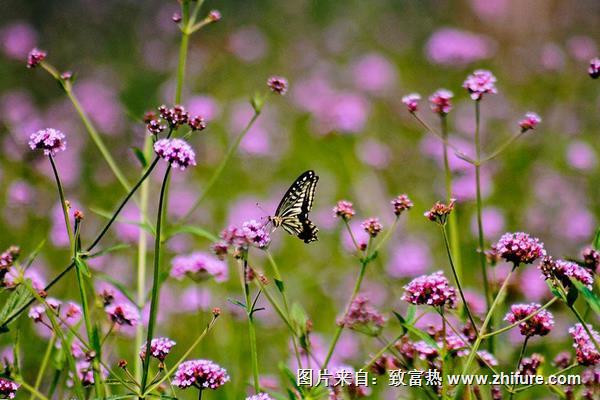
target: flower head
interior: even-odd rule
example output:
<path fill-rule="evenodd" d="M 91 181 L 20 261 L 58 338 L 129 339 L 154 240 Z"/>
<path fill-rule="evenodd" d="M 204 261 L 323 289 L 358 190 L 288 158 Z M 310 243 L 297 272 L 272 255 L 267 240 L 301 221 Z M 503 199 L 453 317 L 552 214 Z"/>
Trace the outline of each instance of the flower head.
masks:
<path fill-rule="evenodd" d="M 409 112 L 413 113 L 417 111 L 418 111 L 419 105 L 419 101 L 421 100 L 421 96 L 419 94 L 415 93 L 411 93 L 402 97 L 402 102 L 406 105 Z"/>
<path fill-rule="evenodd" d="M 593 273 L 595 273 L 597 269 L 600 264 L 600 252 L 597 251 L 591 248 L 586 248 L 583 252 L 583 261 L 584 265 L 587 269 Z"/>
<path fill-rule="evenodd" d="M 530 316 L 537 311 L 537 314 L 525 321 L 519 323 L 520 333 L 525 336 L 532 336 L 536 335 L 543 336 L 549 333 L 554 325 L 553 315 L 548 311 L 544 310 L 538 311 L 542 307 L 538 304 L 532 303 L 530 304 L 515 304 L 511 306 L 511 311 L 505 316 L 505 320 L 512 324 Z"/>
<path fill-rule="evenodd" d="M 20 248 L 16 246 L 10 246 L 7 250 L 0 254 L 0 286 L 4 286 L 4 278 L 11 268 L 18 257 L 20 253 Z"/>
<path fill-rule="evenodd" d="M 161 105 L 158 109 L 160 117 L 166 121 L 172 129 L 176 129 L 180 126 L 186 124 L 189 119 L 189 114 L 182 105 L 176 105 L 171 108 L 166 107 L 165 105 Z"/>
<path fill-rule="evenodd" d="M 517 232 L 513 233 L 504 233 L 496 245 L 496 249 L 499 256 L 506 260 L 507 262 L 511 262 L 515 265 L 524 264 L 529 264 L 537 259 L 546 255 L 543 243 L 540 242 L 538 238 L 533 237 L 526 233 L 522 232 Z"/>
<path fill-rule="evenodd" d="M 600 361 L 600 354 L 594 344 L 583 325 L 578 323 L 569 329 L 569 333 L 572 337 L 574 341 L 573 347 L 576 349 L 576 358 L 578 363 L 585 366 L 597 365 Z M 587 327 L 591 333 L 596 343 L 600 343 L 600 335 L 588 323 Z"/>
<path fill-rule="evenodd" d="M 429 98 L 431 110 L 435 113 L 441 115 L 445 115 L 449 113 L 452 108 L 451 99 L 453 98 L 453 94 L 451 91 L 444 89 L 439 89 L 430 96 Z"/>
<path fill-rule="evenodd" d="M 401 194 L 391 201 L 392 206 L 393 204 L 394 213 L 396 216 L 400 216 L 404 211 L 407 211 L 413 207 L 413 203 L 409 197 L 405 194 Z"/>
<path fill-rule="evenodd" d="M 152 357 L 156 358 L 160 361 L 164 361 L 166 357 L 169 353 L 172 347 L 176 345 L 176 342 L 168 338 L 164 337 L 156 338 L 151 340 L 150 353 Z M 141 348 L 139 354 L 140 357 L 143 361 L 145 358 L 147 343 L 144 343 Z"/>
<path fill-rule="evenodd" d="M 172 267 L 170 273 L 172 277 L 181 281 L 184 277 L 188 277 L 197 282 L 206 280 L 212 277 L 218 282 L 222 282 L 228 279 L 228 272 L 226 263 L 207 253 L 201 252 L 196 252 L 191 254 L 176 256 L 172 261 Z"/>
<path fill-rule="evenodd" d="M 480 100 L 485 93 L 493 94 L 497 93 L 496 86 L 495 88 L 496 79 L 494 75 L 489 71 L 485 70 L 477 70 L 470 74 L 463 83 L 463 87 L 470 93 L 472 100 Z"/>
<path fill-rule="evenodd" d="M 16 392 L 20 386 L 20 385 L 15 382 L 12 381 L 5 378 L 0 377 L 0 398 L 7 399 L 14 399 L 16 395 Z"/>
<path fill-rule="evenodd" d="M 585 268 L 573 262 L 559 259 L 560 260 L 555 260 L 549 256 L 543 258 L 542 262 L 540 264 L 539 268 L 544 275 L 546 280 L 558 280 L 566 287 L 572 286 L 571 279 L 578 281 L 591 290 L 594 280 L 592 274 Z"/>
<path fill-rule="evenodd" d="M 414 350 L 420 359 L 425 360 L 431 361 L 435 359 L 439 354 L 438 349 L 433 346 L 422 340 L 414 343 Z"/>
<path fill-rule="evenodd" d="M 449 214 L 453 211 L 455 205 L 456 199 L 451 199 L 449 204 L 447 205 L 438 201 L 434 204 L 430 210 L 424 213 L 425 217 L 434 222 L 444 225 L 446 222 Z"/>
<path fill-rule="evenodd" d="M 268 232 L 264 228 L 264 224 L 259 223 L 255 220 L 245 221 L 242 227 L 242 232 L 247 242 L 252 245 L 259 248 L 263 249 L 267 247 L 270 243 L 270 236 Z"/>
<path fill-rule="evenodd" d="M 441 270 L 430 275 L 423 275 L 414 279 L 404 287 L 405 291 L 401 299 L 413 304 L 418 305 L 428 305 L 436 307 L 441 307 L 445 305 L 453 307 L 456 301 L 456 290 L 450 286 L 448 281 Z"/>
<path fill-rule="evenodd" d="M 495 357 L 495 356 L 485 350 L 480 350 L 478 351 L 477 352 L 478 360 L 482 366 L 485 366 L 486 364 L 490 366 L 496 366 L 498 365 L 498 361 Z"/>
<path fill-rule="evenodd" d="M 521 128 L 522 132 L 526 132 L 526 131 L 535 129 L 537 125 L 541 122 L 541 118 L 537 113 L 531 112 L 527 112 L 522 120 L 519 121 L 519 125 Z"/>
<path fill-rule="evenodd" d="M 205 129 L 206 127 L 206 123 L 203 117 L 199 116 L 195 116 L 189 118 L 188 124 L 193 131 L 200 131 Z"/>
<path fill-rule="evenodd" d="M 247 397 L 246 400 L 274 400 L 271 396 L 266 393 L 261 392 L 261 393 Z"/>
<path fill-rule="evenodd" d="M 66 148 L 66 137 L 61 131 L 51 128 L 47 128 L 38 131 L 30 135 L 29 145 L 32 150 L 38 149 L 43 150 L 45 155 L 54 156 L 60 151 L 64 151 Z"/>
<path fill-rule="evenodd" d="M 380 233 L 383 228 L 382 224 L 380 223 L 378 218 L 369 218 L 362 223 L 361 226 L 365 232 L 367 232 L 370 236 L 370 237 L 374 238 Z"/>
<path fill-rule="evenodd" d="M 220 11 L 215 9 L 210 11 L 207 17 L 211 22 L 217 22 L 221 20 L 222 19 L 222 15 Z"/>
<path fill-rule="evenodd" d="M 50 322 L 46 320 L 44 318 L 47 310 L 46 305 L 51 309 L 56 312 L 59 311 L 62 304 L 60 301 L 54 298 L 48 298 L 45 300 L 46 306 L 45 304 L 39 304 L 31 307 L 27 315 L 36 323 L 42 323 L 47 324 Z"/>
<path fill-rule="evenodd" d="M 340 200 L 333 209 L 334 215 L 341 218 L 346 221 L 348 221 L 355 215 L 355 211 L 351 202 L 344 200 Z"/>
<path fill-rule="evenodd" d="M 594 79 L 597 79 L 600 75 L 600 58 L 597 57 L 590 60 L 590 64 L 588 70 L 589 75 Z"/>
<path fill-rule="evenodd" d="M 127 303 L 112 303 L 105 308 L 105 311 L 111 320 L 113 322 L 118 325 L 123 325 L 136 326 L 140 318 L 139 310 L 131 305 Z"/>
<path fill-rule="evenodd" d="M 156 135 L 157 135 L 166 129 L 166 126 L 161 124 L 160 120 L 156 119 L 151 119 L 147 124 L 147 129 L 151 134 Z"/>
<path fill-rule="evenodd" d="M 338 320 L 338 325 L 364 333 L 373 336 L 377 336 L 381 330 L 385 323 L 385 319 L 375 308 L 371 306 L 368 298 L 359 295 L 353 300 L 344 316 Z"/>
<path fill-rule="evenodd" d="M 288 82 L 284 77 L 278 76 L 272 76 L 267 80 L 267 84 L 271 91 L 277 94 L 281 95 L 285 95 L 288 89 Z"/>
<path fill-rule="evenodd" d="M 223 385 L 230 380 L 230 378 L 226 370 L 210 360 L 198 359 L 186 361 L 180 364 L 174 376 L 173 383 L 176 386 L 183 389 L 194 386 L 200 389 L 216 389 Z"/>
<path fill-rule="evenodd" d="M 196 166 L 195 153 L 186 141 L 179 139 L 160 139 L 154 143 L 154 150 L 157 155 L 165 160 L 174 167 L 183 170 L 190 166 Z"/>
<path fill-rule="evenodd" d="M 34 68 L 39 65 L 42 61 L 44 61 L 47 56 L 47 52 L 44 51 L 37 48 L 33 48 L 29 53 L 28 55 L 27 64 L 27 68 Z"/>
<path fill-rule="evenodd" d="M 524 357 L 519 366 L 519 372 L 523 375 L 536 375 L 540 365 L 546 360 L 541 354 L 535 353 L 528 357 Z"/>

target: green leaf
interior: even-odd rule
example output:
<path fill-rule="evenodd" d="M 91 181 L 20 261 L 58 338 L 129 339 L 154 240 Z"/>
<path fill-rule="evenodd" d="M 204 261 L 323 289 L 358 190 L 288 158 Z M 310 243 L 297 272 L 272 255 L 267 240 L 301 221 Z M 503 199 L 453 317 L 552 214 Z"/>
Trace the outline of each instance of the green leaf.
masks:
<path fill-rule="evenodd" d="M 171 237 L 181 233 L 186 233 L 203 238 L 207 239 L 212 242 L 218 241 L 218 237 L 212 233 L 202 228 L 195 226 L 188 225 L 184 225 L 175 228 L 169 232 L 168 237 Z"/>
<path fill-rule="evenodd" d="M 600 297 L 593 292 L 587 287 L 580 282 L 574 279 L 570 280 L 577 289 L 583 296 L 583 297 L 597 315 L 600 314 Z"/>
<path fill-rule="evenodd" d="M 407 313 L 405 318 L 407 322 L 407 323 L 412 324 L 414 323 L 414 320 L 416 316 L 416 306 L 412 304 L 410 304 L 407 309 Z"/>
<path fill-rule="evenodd" d="M 78 256 L 76 256 L 74 260 L 76 267 L 85 277 L 89 278 L 91 277 L 91 273 L 87 264 Z"/>
<path fill-rule="evenodd" d="M 247 309 L 246 304 L 238 300 L 230 298 L 227 298 L 227 301 L 244 309 L 245 310 Z"/>
<path fill-rule="evenodd" d="M 595 251 L 596 250 L 600 250 L 600 228 L 597 229 L 592 245 Z"/>
<path fill-rule="evenodd" d="M 305 311 L 299 303 L 293 303 L 291 307 L 290 314 L 290 319 L 296 331 L 301 333 L 301 335 L 307 334 L 306 329 L 308 317 Z"/>
<path fill-rule="evenodd" d="M 296 390 L 300 391 L 301 389 L 297 384 L 297 382 L 296 375 L 282 362 L 279 363 L 279 368 L 280 370 L 288 381 Z"/>
<path fill-rule="evenodd" d="M 11 318 L 16 311 L 17 311 L 30 301 L 33 297 L 24 284 L 20 284 L 11 292 L 4 305 L 4 306 L 0 312 L 0 334 L 8 332 L 8 329 L 6 325 L 6 321 Z"/>
<path fill-rule="evenodd" d="M 439 349 L 437 342 L 428 334 L 416 328 L 411 324 L 407 323 L 405 319 L 398 313 L 394 311 L 394 315 L 396 316 L 400 323 L 403 329 L 425 341 L 428 344 L 432 346 L 437 349 Z"/>
<path fill-rule="evenodd" d="M 568 305 L 571 306 L 574 304 L 578 297 L 579 291 L 575 286 L 571 286 L 568 291 L 566 300 Z"/>
<path fill-rule="evenodd" d="M 276 279 L 274 279 L 276 285 L 280 293 L 284 293 L 285 288 L 284 283 L 283 281 Z"/>
<path fill-rule="evenodd" d="M 82 254 L 82 258 L 90 259 L 103 256 L 107 254 L 115 252 L 120 250 L 127 249 L 131 247 L 129 244 L 119 244 L 112 246 L 94 253 L 88 254 Z"/>
<path fill-rule="evenodd" d="M 145 156 L 143 151 L 137 147 L 133 147 L 131 148 L 135 155 L 138 160 L 143 168 L 147 167 L 148 163 Z"/>
<path fill-rule="evenodd" d="M 25 270 L 30 267 L 33 262 L 37 257 L 37 256 L 41 251 L 43 248 L 45 244 L 46 240 L 44 238 L 38 245 L 30 255 L 24 265 Z"/>

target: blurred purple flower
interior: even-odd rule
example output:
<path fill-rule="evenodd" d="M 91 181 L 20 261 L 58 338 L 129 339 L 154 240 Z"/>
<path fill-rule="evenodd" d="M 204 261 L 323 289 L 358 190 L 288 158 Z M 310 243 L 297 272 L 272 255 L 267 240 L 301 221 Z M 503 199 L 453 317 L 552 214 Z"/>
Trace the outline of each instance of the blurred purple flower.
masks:
<path fill-rule="evenodd" d="M 356 145 L 356 151 L 359 158 L 365 164 L 377 169 L 383 169 L 388 166 L 392 158 L 392 152 L 387 145 L 374 139 L 368 139 L 363 142 Z"/>
<path fill-rule="evenodd" d="M 540 301 L 548 296 L 548 287 L 542 278 L 542 274 L 540 272 L 537 268 L 526 268 L 521 271 L 520 283 L 521 281 L 520 287 L 523 288 L 522 293 L 525 298 L 529 301 L 539 302 Z"/>
<path fill-rule="evenodd" d="M 196 286 L 191 286 L 183 290 L 179 298 L 177 310 L 184 313 L 196 313 L 200 310 L 207 310 L 211 307 L 212 297 L 210 290 Z"/>
<path fill-rule="evenodd" d="M 181 280 L 185 277 L 189 277 L 195 281 L 200 281 L 208 279 L 212 277 L 218 282 L 225 282 L 228 278 L 228 271 L 227 264 L 208 253 L 200 252 L 196 252 L 189 255 L 183 255 L 177 256 L 171 261 L 172 267 L 169 275 L 177 280 Z"/>
<path fill-rule="evenodd" d="M 98 125 L 99 130 L 108 135 L 118 135 L 124 124 L 124 118 L 118 92 L 104 78 L 102 81 L 98 80 L 89 79 L 76 82 L 74 86 L 74 90 L 80 101 L 83 107 L 88 113 L 92 121 Z"/>
<path fill-rule="evenodd" d="M 595 42 L 591 37 L 579 35 L 580 36 L 573 36 L 567 40 L 567 49 L 576 60 L 581 61 L 586 61 L 590 59 L 596 55 L 598 50 L 597 46 Z"/>
<path fill-rule="evenodd" d="M 565 58 L 563 50 L 557 44 L 552 42 L 549 42 L 544 44 L 541 48 L 540 57 L 540 62 L 543 68 L 552 71 L 558 71 L 563 69 L 565 64 Z"/>
<path fill-rule="evenodd" d="M 420 94 L 416 93 L 412 93 L 407 95 L 403 96 L 401 100 L 403 104 L 405 104 L 409 112 L 413 113 L 418 111 L 421 98 Z"/>
<path fill-rule="evenodd" d="M 386 268 L 387 273 L 392 277 L 397 279 L 416 276 L 425 273 L 432 262 L 429 248 L 425 242 L 414 238 L 410 238 L 402 241 L 393 247 L 392 254 Z"/>
<path fill-rule="evenodd" d="M 321 132 L 327 133 L 333 131 L 344 133 L 357 133 L 362 131 L 366 124 L 370 110 L 369 102 L 359 94 L 347 92 L 341 92 L 331 98 L 327 106 L 319 111 L 317 118 L 319 124 L 321 128 Z"/>
<path fill-rule="evenodd" d="M 503 17 L 510 11 L 510 0 L 470 0 L 471 7 L 476 14 L 482 18 L 487 19 L 493 21 Z"/>
<path fill-rule="evenodd" d="M 230 35 L 228 42 L 228 49 L 237 57 L 242 61 L 248 63 L 253 63 L 258 61 L 266 55 L 268 48 L 267 41 L 264 34 L 256 27 L 252 26 L 239 29 Z"/>
<path fill-rule="evenodd" d="M 128 303 L 125 302 L 121 303 L 113 303 L 109 305 L 104 309 L 106 313 L 112 321 L 114 323 L 118 325 L 123 325 L 136 326 L 140 318 L 140 314 L 137 308 Z"/>
<path fill-rule="evenodd" d="M 585 142 L 581 141 L 574 141 L 569 144 L 566 151 L 566 158 L 570 166 L 576 169 L 584 171 L 591 171 L 597 166 L 598 162 L 596 154 L 593 148 Z"/>
<path fill-rule="evenodd" d="M 14 22 L 2 28 L 0 32 L 0 40 L 3 52 L 8 57 L 18 60 L 22 60 L 35 45 L 37 40 L 37 34 L 33 27 L 27 23 L 23 22 Z"/>
<path fill-rule="evenodd" d="M 359 294 L 352 302 L 349 307 L 347 313 L 337 321 L 338 325 L 372 336 L 377 336 L 380 332 L 385 323 L 385 319 L 370 303 L 369 299 Z"/>
<path fill-rule="evenodd" d="M 600 75 L 600 58 L 596 57 L 592 59 L 591 59 L 589 64 L 588 73 L 593 79 L 597 79 Z"/>
<path fill-rule="evenodd" d="M 505 219 L 502 210 L 496 207 L 487 207 L 482 210 L 483 229 L 485 237 L 494 237 L 499 235 L 504 229 L 505 223 Z M 478 232 L 477 220 L 477 216 L 473 215 L 471 222 L 471 231 L 475 236 Z"/>
<path fill-rule="evenodd" d="M 220 106 L 216 100 L 212 97 L 208 95 L 195 95 L 190 98 L 187 102 L 187 106 L 190 113 L 194 115 L 201 115 L 209 122 L 219 117 L 221 111 Z"/>
<path fill-rule="evenodd" d="M 474 62 L 489 58 L 495 54 L 495 45 L 487 36 L 476 34 L 470 32 L 452 28 L 441 28 L 434 32 L 428 41 L 425 48 L 425 52 L 428 58 L 432 63 L 455 67 L 462 67 Z"/>
<path fill-rule="evenodd" d="M 369 239 L 369 235 L 363 230 L 361 226 L 361 222 L 357 221 L 351 221 L 349 224 L 354 237 L 356 240 L 359 246 L 363 247 L 367 245 Z M 348 251 L 356 251 L 354 244 L 350 235 L 346 229 L 341 231 L 342 239 L 342 244 L 344 248 Z"/>
<path fill-rule="evenodd" d="M 390 61 L 380 54 L 375 53 L 371 53 L 362 56 L 352 64 L 351 69 L 354 82 L 359 89 L 375 94 L 379 94 L 387 92 L 391 90 L 396 82 L 397 78 L 395 67 Z"/>
<path fill-rule="evenodd" d="M 26 182 L 21 180 L 17 180 L 12 182 L 8 187 L 7 192 L 7 200 L 8 206 L 21 206 L 30 204 L 33 198 L 35 193 L 35 189 L 30 185 Z"/>
<path fill-rule="evenodd" d="M 527 112 L 524 118 L 519 121 L 519 125 L 521 128 L 522 132 L 526 132 L 526 131 L 535 129 L 537 126 L 542 120 L 540 116 L 536 113 L 532 112 Z"/>

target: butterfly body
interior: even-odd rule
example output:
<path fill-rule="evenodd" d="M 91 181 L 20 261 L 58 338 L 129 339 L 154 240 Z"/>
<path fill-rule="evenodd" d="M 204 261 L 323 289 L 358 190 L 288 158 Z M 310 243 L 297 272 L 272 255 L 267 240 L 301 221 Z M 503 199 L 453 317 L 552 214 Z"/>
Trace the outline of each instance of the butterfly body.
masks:
<path fill-rule="evenodd" d="M 316 185 L 319 178 L 312 170 L 308 170 L 299 176 L 286 192 L 278 206 L 274 216 L 268 218 L 275 228 L 281 227 L 288 233 L 297 237 L 307 243 L 317 240 L 318 228 L 309 220 L 308 215 L 312 207 Z"/>

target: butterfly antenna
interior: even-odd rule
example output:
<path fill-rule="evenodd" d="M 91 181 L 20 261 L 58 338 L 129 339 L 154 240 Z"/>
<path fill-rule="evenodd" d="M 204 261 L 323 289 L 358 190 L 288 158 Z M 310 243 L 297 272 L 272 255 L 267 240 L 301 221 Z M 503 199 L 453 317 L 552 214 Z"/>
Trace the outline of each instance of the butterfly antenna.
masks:
<path fill-rule="evenodd" d="M 261 220 L 265 220 L 263 227 L 264 229 L 270 222 L 271 224 L 271 217 L 266 211 L 260 204 L 261 203 L 257 202 L 256 205 L 265 215 L 261 217 Z"/>

